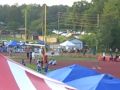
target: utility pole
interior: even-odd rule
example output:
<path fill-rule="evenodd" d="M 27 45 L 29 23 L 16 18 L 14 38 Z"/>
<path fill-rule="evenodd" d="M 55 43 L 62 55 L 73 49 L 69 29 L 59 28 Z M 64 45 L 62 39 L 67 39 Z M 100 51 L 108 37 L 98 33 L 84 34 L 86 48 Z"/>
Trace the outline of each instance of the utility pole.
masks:
<path fill-rule="evenodd" d="M 96 53 L 98 51 L 98 47 L 99 41 L 97 37 L 98 37 L 99 31 L 100 18 L 99 14 L 97 14 L 97 30 L 96 35 L 97 33 L 96 42 Z"/>
<path fill-rule="evenodd" d="M 46 26 L 46 4 L 44 4 L 44 11 L 45 9 L 44 18 L 44 26 L 45 34 L 44 32 L 45 40 L 43 41 L 47 42 L 47 38 L 46 37 L 47 33 Z"/>
<path fill-rule="evenodd" d="M 0 30 L 0 39 L 2 43 L 2 30 Z"/>
<path fill-rule="evenodd" d="M 27 40 L 27 9 L 25 7 L 25 43 Z"/>
<path fill-rule="evenodd" d="M 74 17 L 73 20 L 73 31 L 75 31 L 75 14 L 72 16 Z"/>
<path fill-rule="evenodd" d="M 41 25 L 42 33 L 42 40 L 45 41 L 44 32 L 45 34 L 44 29 L 44 6 L 43 4 L 42 11 L 42 21 Z"/>
<path fill-rule="evenodd" d="M 43 25 L 44 29 L 43 27 L 44 31 L 44 35 L 43 36 L 44 46 L 45 44 L 44 48 L 45 54 L 46 52 L 46 46 L 45 48 L 47 40 L 46 35 L 47 35 L 46 22 L 46 4 L 43 5 L 44 9 L 44 16 Z"/>
<path fill-rule="evenodd" d="M 59 40 L 59 36 L 60 28 L 59 21 L 60 23 L 60 16 L 61 12 L 58 12 L 58 28 L 57 26 L 58 30 L 58 38 Z M 60 41 L 58 41 L 58 42 L 59 42 Z"/>
<path fill-rule="evenodd" d="M 97 26 L 99 29 L 100 20 L 100 16 L 101 15 L 97 14 Z"/>

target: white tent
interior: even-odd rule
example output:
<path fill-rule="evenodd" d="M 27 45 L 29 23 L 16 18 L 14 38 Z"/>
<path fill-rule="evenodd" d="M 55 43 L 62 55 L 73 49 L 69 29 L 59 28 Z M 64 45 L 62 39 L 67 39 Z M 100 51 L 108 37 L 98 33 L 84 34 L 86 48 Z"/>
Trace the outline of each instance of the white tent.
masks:
<path fill-rule="evenodd" d="M 70 51 L 75 47 L 76 47 L 76 45 L 69 41 L 66 41 L 62 43 L 61 42 L 60 46 L 64 47 L 65 50 L 69 52 Z"/>
<path fill-rule="evenodd" d="M 83 47 L 83 42 L 77 39 L 68 40 L 71 42 L 77 47 L 75 48 L 82 49 Z"/>
<path fill-rule="evenodd" d="M 31 46 L 38 46 L 42 47 L 46 45 L 38 44 L 31 44 L 27 43 L 24 45 Z"/>
<path fill-rule="evenodd" d="M 69 41 L 66 41 L 62 43 L 61 42 L 60 46 L 70 47 L 74 47 L 76 45 L 74 44 L 73 43 Z"/>

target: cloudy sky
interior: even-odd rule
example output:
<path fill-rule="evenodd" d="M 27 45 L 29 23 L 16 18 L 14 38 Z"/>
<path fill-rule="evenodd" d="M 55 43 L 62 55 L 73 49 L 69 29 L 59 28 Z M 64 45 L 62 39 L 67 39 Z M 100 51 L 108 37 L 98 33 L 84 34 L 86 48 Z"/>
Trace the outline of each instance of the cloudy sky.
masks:
<path fill-rule="evenodd" d="M 80 0 L 0 0 L 0 5 L 9 4 L 7 5 L 12 5 L 18 3 L 18 5 L 25 4 L 38 4 L 42 5 L 43 4 L 47 4 L 49 6 L 54 5 L 58 5 L 62 4 L 63 5 L 69 5 L 70 6 L 74 3 L 72 2 L 78 1 L 82 1 Z M 90 2 L 92 0 L 85 0 Z"/>

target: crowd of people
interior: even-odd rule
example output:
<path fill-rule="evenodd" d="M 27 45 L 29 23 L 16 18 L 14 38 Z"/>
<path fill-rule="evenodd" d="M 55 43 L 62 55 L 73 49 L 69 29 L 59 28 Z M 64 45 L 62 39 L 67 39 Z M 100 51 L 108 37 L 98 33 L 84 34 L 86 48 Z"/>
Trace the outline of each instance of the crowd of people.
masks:
<path fill-rule="evenodd" d="M 120 58 L 119 49 L 117 48 L 113 51 L 110 47 L 109 51 L 109 55 L 106 55 L 105 51 L 103 51 L 102 60 L 104 61 L 108 60 L 106 61 L 120 61 Z"/>
<path fill-rule="evenodd" d="M 42 72 L 43 69 L 45 73 L 47 73 L 49 68 L 49 65 L 56 65 L 56 63 L 57 63 L 55 59 L 53 58 L 54 54 L 55 53 L 51 52 L 52 58 L 49 58 L 44 47 L 40 48 L 39 49 L 39 54 L 38 51 L 36 48 L 32 49 L 31 47 L 27 47 L 25 51 L 26 52 L 26 56 L 29 61 L 30 65 L 33 61 L 36 61 L 36 69 L 38 72 Z"/>
<path fill-rule="evenodd" d="M 26 57 L 22 57 L 20 61 L 21 64 L 25 66 L 29 63 L 30 64 L 36 64 L 36 69 L 38 72 L 42 72 L 44 69 L 44 72 L 48 72 L 48 69 L 49 65 L 56 65 L 56 60 L 52 57 L 54 56 L 54 52 L 51 53 L 52 58 L 49 58 L 49 56 L 47 54 L 45 47 L 41 47 L 37 46 L 39 47 L 33 46 L 19 46 L 21 47 L 15 46 L 6 46 L 3 44 L 1 44 L 0 48 L 0 52 L 3 53 L 4 53 L 10 57 L 14 56 L 15 55 L 19 55 L 16 53 L 26 53 Z"/>

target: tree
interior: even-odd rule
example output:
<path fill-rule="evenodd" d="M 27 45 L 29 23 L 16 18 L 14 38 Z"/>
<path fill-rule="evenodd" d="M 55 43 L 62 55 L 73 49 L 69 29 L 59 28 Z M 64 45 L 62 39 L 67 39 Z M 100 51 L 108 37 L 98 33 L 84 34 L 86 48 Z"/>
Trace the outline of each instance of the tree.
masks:
<path fill-rule="evenodd" d="M 115 1 L 111 0 L 107 0 L 109 1 L 105 3 L 105 7 L 102 15 L 103 16 L 102 20 L 102 24 L 101 31 L 102 36 L 101 36 L 103 39 L 102 43 L 107 47 L 118 48 L 119 48 L 120 42 L 120 36 L 119 38 L 120 32 L 120 9 L 119 4 L 120 6 L 120 1 L 118 0 L 113 0 Z"/>
<path fill-rule="evenodd" d="M 11 32 L 14 36 L 15 39 L 16 33 L 19 27 L 19 23 L 18 23 L 14 21 L 11 22 L 10 21 L 7 25 L 7 29 L 10 30 L 11 30 Z"/>

